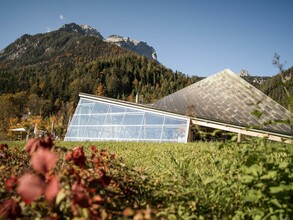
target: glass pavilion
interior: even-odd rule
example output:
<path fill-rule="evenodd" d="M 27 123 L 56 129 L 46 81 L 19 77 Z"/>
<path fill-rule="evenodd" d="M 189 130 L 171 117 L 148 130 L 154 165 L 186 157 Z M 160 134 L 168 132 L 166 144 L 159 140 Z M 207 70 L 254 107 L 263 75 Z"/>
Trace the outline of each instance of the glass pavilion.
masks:
<path fill-rule="evenodd" d="M 190 118 L 182 115 L 167 112 L 155 109 L 149 106 L 122 101 L 107 98 L 84 94 L 80 94 L 80 99 L 77 107 L 68 129 L 67 133 L 65 137 L 65 141 L 140 141 L 163 142 L 182 142 L 186 143 L 188 139 L 189 128 L 190 122 Z"/>

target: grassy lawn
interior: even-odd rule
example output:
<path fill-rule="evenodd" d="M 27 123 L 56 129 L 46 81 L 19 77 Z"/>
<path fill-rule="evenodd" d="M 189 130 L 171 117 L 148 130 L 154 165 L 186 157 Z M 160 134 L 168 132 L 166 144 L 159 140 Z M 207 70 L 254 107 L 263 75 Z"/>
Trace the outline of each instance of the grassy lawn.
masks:
<path fill-rule="evenodd" d="M 292 160 L 293 156 L 292 145 L 268 142 L 261 140 L 253 139 L 247 142 L 239 144 L 230 142 L 225 143 L 219 142 L 198 142 L 185 144 L 171 143 L 160 144 L 156 143 L 116 142 L 55 142 L 55 149 L 62 148 L 72 149 L 77 146 L 83 146 L 87 155 L 91 155 L 90 146 L 94 145 L 99 149 L 107 150 L 112 153 L 116 153 L 126 167 L 136 173 L 137 181 L 143 183 L 139 186 L 142 192 L 148 192 L 144 195 L 147 202 L 146 207 L 156 210 L 156 217 L 164 219 L 243 219 L 258 219 L 274 217 L 285 219 L 293 213 L 293 180 L 293 164 Z M 26 142 L 6 142 L 10 146 L 20 148 L 24 146 Z M 138 196 L 137 201 L 144 201 Z"/>
<path fill-rule="evenodd" d="M 156 143 L 134 142 L 68 142 L 61 141 L 55 142 L 55 146 L 70 149 L 80 145 L 84 147 L 86 153 L 90 153 L 90 146 L 93 145 L 100 149 L 107 150 L 112 153 L 116 153 L 122 158 L 124 163 L 130 168 L 146 173 L 149 175 L 160 176 L 160 178 L 168 178 L 176 176 L 180 173 L 184 172 L 187 174 L 192 175 L 200 173 L 204 174 L 209 173 L 212 175 L 220 169 L 222 169 L 219 164 L 220 161 L 224 163 L 236 163 L 239 158 L 235 157 L 235 153 L 239 148 L 238 144 L 227 145 L 224 148 L 222 143 L 214 142 L 197 142 L 185 144 L 181 143 L 162 143 L 160 144 Z M 13 141 L 11 142 L 2 142 L 7 144 L 10 146 L 14 146 L 20 148 L 24 147 L 26 142 L 24 141 Z"/>

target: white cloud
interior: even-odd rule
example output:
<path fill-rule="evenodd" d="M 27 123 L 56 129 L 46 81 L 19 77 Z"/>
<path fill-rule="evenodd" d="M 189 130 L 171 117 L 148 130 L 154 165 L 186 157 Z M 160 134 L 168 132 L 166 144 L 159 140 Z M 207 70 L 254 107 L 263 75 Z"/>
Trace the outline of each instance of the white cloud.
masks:
<path fill-rule="evenodd" d="M 62 15 L 59 16 L 60 20 L 64 20 L 66 18 Z"/>
<path fill-rule="evenodd" d="M 45 28 L 47 29 L 47 32 L 51 32 L 51 28 L 49 27 Z"/>

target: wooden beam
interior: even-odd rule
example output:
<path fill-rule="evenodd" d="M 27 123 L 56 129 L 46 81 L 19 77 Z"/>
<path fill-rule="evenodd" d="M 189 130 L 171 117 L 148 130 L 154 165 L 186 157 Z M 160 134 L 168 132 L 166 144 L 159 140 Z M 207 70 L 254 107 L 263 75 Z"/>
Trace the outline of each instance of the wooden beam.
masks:
<path fill-rule="evenodd" d="M 192 119 L 192 123 L 197 125 L 212 128 L 227 131 L 237 133 L 239 139 L 239 135 L 246 135 L 255 137 L 266 138 L 270 140 L 281 142 L 290 143 L 292 144 L 293 143 L 292 138 L 291 140 L 289 136 L 284 136 L 280 135 L 267 133 L 264 131 L 259 131 L 246 129 L 242 127 L 238 126 L 232 126 L 225 124 L 218 123 L 207 121 L 200 120 L 196 119 Z"/>

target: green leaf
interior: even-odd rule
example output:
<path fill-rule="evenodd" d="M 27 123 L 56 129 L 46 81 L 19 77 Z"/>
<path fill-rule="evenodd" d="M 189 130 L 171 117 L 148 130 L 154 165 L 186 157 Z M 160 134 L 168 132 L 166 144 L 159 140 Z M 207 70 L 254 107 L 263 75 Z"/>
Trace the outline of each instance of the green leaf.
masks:
<path fill-rule="evenodd" d="M 284 161 L 280 163 L 279 166 L 280 169 L 286 169 L 288 167 L 289 163 L 285 161 Z"/>
<path fill-rule="evenodd" d="M 277 171 L 270 171 L 265 175 L 261 176 L 260 179 L 264 180 L 275 179 L 277 176 Z"/>
<path fill-rule="evenodd" d="M 65 194 L 64 190 L 61 189 L 57 195 L 56 200 L 56 205 L 59 205 L 63 199 L 64 200 L 66 197 L 66 192 Z"/>
<path fill-rule="evenodd" d="M 249 167 L 249 166 L 253 166 L 257 161 L 259 156 L 257 154 L 253 153 L 252 153 L 250 154 L 249 154 L 246 160 L 245 165 Z"/>
<path fill-rule="evenodd" d="M 273 194 L 277 194 L 285 191 L 285 187 L 283 186 L 279 186 L 275 187 L 270 187 L 269 190 L 270 188 L 270 193 Z"/>
<path fill-rule="evenodd" d="M 275 215 L 273 215 L 269 217 L 271 218 L 269 219 L 274 220 L 279 220 L 279 217 Z"/>
<path fill-rule="evenodd" d="M 262 167 L 256 164 L 255 164 L 251 166 L 247 169 L 246 173 L 249 174 L 253 175 L 253 176 L 257 177 L 262 174 Z"/>
<path fill-rule="evenodd" d="M 238 136 L 237 135 L 233 135 L 231 138 L 231 141 L 234 142 L 238 139 Z"/>
<path fill-rule="evenodd" d="M 89 210 L 86 208 L 82 208 L 82 215 L 85 219 L 89 219 Z"/>
<path fill-rule="evenodd" d="M 251 114 L 252 115 L 258 117 L 256 118 L 260 118 L 262 115 L 264 113 L 256 109 L 252 111 Z"/>
<path fill-rule="evenodd" d="M 261 189 L 265 187 L 265 184 L 264 184 L 261 182 L 254 185 L 254 186 Z"/>
<path fill-rule="evenodd" d="M 257 203 L 263 196 L 263 195 L 260 190 L 249 190 L 247 195 L 245 196 L 244 201 L 246 202 Z"/>
<path fill-rule="evenodd" d="M 254 220 L 259 220 L 263 219 L 263 216 L 261 215 L 256 215 L 255 217 L 254 215 Z"/>
<path fill-rule="evenodd" d="M 250 195 L 245 196 L 244 201 L 247 202 L 255 203 L 256 202 L 259 200 L 258 196 L 253 194 L 248 194 Z"/>
<path fill-rule="evenodd" d="M 245 175 L 241 177 L 241 182 L 245 183 L 243 184 L 248 184 L 252 183 L 255 178 L 253 176 L 249 175 Z"/>
<path fill-rule="evenodd" d="M 277 199 L 271 199 L 270 202 L 279 208 L 282 208 L 282 206 Z"/>
<path fill-rule="evenodd" d="M 207 177 L 203 183 L 205 184 L 203 185 L 206 185 L 215 181 L 217 179 L 214 177 L 208 177 L 208 179 Z"/>

